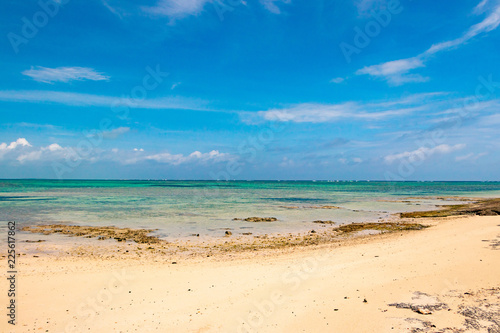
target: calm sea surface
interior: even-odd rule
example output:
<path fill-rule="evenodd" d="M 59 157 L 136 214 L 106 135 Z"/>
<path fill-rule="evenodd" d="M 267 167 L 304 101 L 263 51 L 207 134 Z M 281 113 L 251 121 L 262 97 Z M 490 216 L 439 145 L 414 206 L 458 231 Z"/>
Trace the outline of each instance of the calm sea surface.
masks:
<path fill-rule="evenodd" d="M 197 233 L 207 236 L 222 236 L 226 227 L 232 229 L 234 234 L 249 232 L 256 234 L 304 231 L 318 226 L 311 222 L 315 220 L 330 220 L 340 223 L 375 221 L 398 212 L 433 209 L 444 201 L 437 198 L 450 196 L 467 197 L 500 197 L 500 182 L 339 182 L 317 181 L 238 181 L 224 182 L 202 181 L 136 181 L 132 180 L 116 181 L 87 180 L 83 181 L 35 180 L 0 180 L 0 221 L 15 221 L 21 224 L 66 222 L 83 225 L 156 228 L 160 237 L 171 238 L 188 237 Z M 279 221 L 271 223 L 256 223 L 233 221 L 233 218 L 245 218 L 251 216 L 276 217 Z M 340 209 L 324 209 L 318 208 L 326 205 L 342 207 Z"/>

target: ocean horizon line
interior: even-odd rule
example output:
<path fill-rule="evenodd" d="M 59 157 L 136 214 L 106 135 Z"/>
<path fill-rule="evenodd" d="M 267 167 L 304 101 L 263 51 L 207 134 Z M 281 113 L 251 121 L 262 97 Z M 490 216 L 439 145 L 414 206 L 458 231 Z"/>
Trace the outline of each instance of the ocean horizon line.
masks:
<path fill-rule="evenodd" d="M 428 183 L 437 182 L 445 182 L 449 183 L 456 182 L 482 183 L 487 182 L 500 182 L 500 180 L 389 180 L 367 179 L 237 179 L 225 180 L 203 179 L 160 179 L 154 178 L 150 179 L 144 178 L 70 178 L 66 179 L 48 178 L 0 178 L 0 181 L 32 180 L 43 181 L 119 181 L 174 181 L 197 182 L 374 182 L 397 183 L 428 182 Z"/>

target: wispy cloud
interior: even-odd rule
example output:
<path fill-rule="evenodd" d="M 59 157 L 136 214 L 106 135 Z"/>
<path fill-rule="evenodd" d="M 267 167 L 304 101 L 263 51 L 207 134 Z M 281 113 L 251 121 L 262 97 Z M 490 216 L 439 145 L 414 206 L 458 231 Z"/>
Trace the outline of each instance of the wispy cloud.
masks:
<path fill-rule="evenodd" d="M 47 129 L 52 130 L 59 129 L 60 127 L 49 124 L 40 124 L 24 122 L 22 122 L 20 123 L 14 124 L 21 127 L 24 127 L 38 129 Z"/>
<path fill-rule="evenodd" d="M 357 8 L 358 12 L 359 15 L 363 16 L 370 15 L 373 10 L 379 9 L 379 8 L 387 3 L 387 0 L 356 0 L 354 3 Z"/>
<path fill-rule="evenodd" d="M 231 155 L 226 153 L 222 153 L 216 150 L 213 150 L 207 153 L 203 153 L 196 151 L 188 155 L 179 154 L 161 153 L 152 155 L 148 155 L 133 161 L 136 162 L 142 160 L 152 160 L 161 163 L 169 164 L 174 165 L 178 165 L 191 162 L 199 162 L 203 163 L 212 162 L 221 162 L 230 160 L 236 158 Z"/>
<path fill-rule="evenodd" d="M 105 81 L 109 80 L 109 76 L 107 76 L 91 68 L 81 67 L 65 67 L 49 68 L 38 66 L 34 67 L 31 67 L 31 69 L 23 71 L 22 74 L 30 77 L 36 81 L 41 82 L 47 83 L 64 82 L 89 80 L 96 81 Z"/>
<path fill-rule="evenodd" d="M 291 122 L 302 123 L 318 123 L 338 121 L 343 119 L 358 120 L 378 120 L 390 117 L 402 116 L 419 111 L 428 110 L 432 105 L 430 102 L 443 95 L 443 93 L 427 93 L 425 94 L 417 94 L 395 100 L 366 102 L 348 102 L 337 104 L 304 103 L 280 108 L 275 108 L 264 111 L 259 111 L 256 115 L 260 118 L 269 121 Z M 254 114 L 245 114 L 243 119 L 247 122 L 252 122 Z"/>
<path fill-rule="evenodd" d="M 483 13 L 487 4 L 489 3 L 489 0 L 483 0 L 474 8 L 473 13 L 477 15 Z"/>
<path fill-rule="evenodd" d="M 163 16 L 167 16 L 174 19 L 178 18 L 182 18 L 191 15 L 197 15 L 202 12 L 204 7 L 207 3 L 212 2 L 212 0 L 159 0 L 156 5 L 152 6 L 145 6 L 141 9 L 146 12 L 154 15 Z"/>
<path fill-rule="evenodd" d="M 417 74 L 411 74 L 410 71 L 418 68 L 425 67 L 425 62 L 433 55 L 439 52 L 447 51 L 458 47 L 464 44 L 473 38 L 480 34 L 489 32 L 497 28 L 500 24 L 500 5 L 497 5 L 484 20 L 470 27 L 461 37 L 451 40 L 435 44 L 422 53 L 414 57 L 391 61 L 376 65 L 367 66 L 357 71 L 356 75 L 369 75 L 373 77 L 381 78 L 386 80 L 391 84 L 398 85 L 410 82 L 422 82 L 428 79 Z M 486 2 L 483 5 L 479 4 L 480 9 L 485 6 Z"/>
<path fill-rule="evenodd" d="M 477 153 L 479 154 L 471 153 L 461 156 L 457 156 L 454 160 L 458 162 L 463 161 L 475 161 L 481 157 L 487 155 L 486 151 L 482 153 Z"/>
<path fill-rule="evenodd" d="M 115 139 L 124 134 L 130 131 L 130 128 L 128 127 L 121 127 L 107 131 L 103 131 L 102 134 L 103 138 L 108 139 Z"/>
<path fill-rule="evenodd" d="M 378 77 L 383 77 L 387 79 L 390 83 L 397 85 L 404 83 L 411 82 L 422 82 L 427 80 L 427 78 L 422 77 L 419 75 L 407 75 L 410 70 L 425 66 L 422 60 L 417 57 L 414 58 L 410 58 L 392 61 L 384 63 L 377 65 L 368 66 L 361 69 L 356 72 L 357 75 L 367 74 L 371 76 Z"/>
<path fill-rule="evenodd" d="M 451 146 L 446 144 L 442 144 L 431 148 L 427 147 L 421 147 L 415 150 L 411 151 L 407 151 L 402 153 L 387 155 L 384 159 L 386 163 L 391 164 L 395 161 L 403 159 L 407 160 L 411 163 L 424 160 L 435 154 L 446 154 L 465 148 L 465 144 L 458 144 Z"/>
<path fill-rule="evenodd" d="M 264 7 L 265 8 L 272 13 L 276 14 L 280 14 L 281 13 L 281 9 L 280 8 L 277 4 L 279 3 L 290 4 L 291 2 L 291 0 L 260 0 L 261 3 Z"/>
<path fill-rule="evenodd" d="M 117 107 L 123 106 L 126 107 L 144 109 L 184 109 L 204 111 L 209 111 L 206 106 L 208 102 L 176 96 L 168 97 L 161 97 L 152 99 L 136 100 L 129 98 L 68 92 L 54 91 L 30 90 L 5 90 L 0 92 L 0 101 L 13 102 L 46 103 L 52 103 L 73 106 Z"/>
<path fill-rule="evenodd" d="M 222 5 L 234 7 L 240 4 L 246 6 L 246 0 L 238 1 L 214 0 L 157 0 L 156 4 L 147 6 L 139 6 L 141 12 L 157 17 L 167 17 L 170 19 L 170 23 L 174 23 L 178 20 L 188 17 L 202 15 L 207 9 L 207 4 L 211 4 L 215 6 L 220 6 Z M 281 13 L 282 4 L 290 4 L 292 0 L 259 0 L 260 4 L 271 13 L 277 14 Z M 115 3 L 111 4 L 109 0 L 102 0 L 104 6 L 114 14 L 123 19 L 124 13 L 130 15 L 138 11 L 135 9 L 124 9 L 121 4 Z"/>
<path fill-rule="evenodd" d="M 334 78 L 330 80 L 330 83 L 334 83 L 339 84 L 345 81 L 345 78 L 339 77 L 335 78 Z"/>

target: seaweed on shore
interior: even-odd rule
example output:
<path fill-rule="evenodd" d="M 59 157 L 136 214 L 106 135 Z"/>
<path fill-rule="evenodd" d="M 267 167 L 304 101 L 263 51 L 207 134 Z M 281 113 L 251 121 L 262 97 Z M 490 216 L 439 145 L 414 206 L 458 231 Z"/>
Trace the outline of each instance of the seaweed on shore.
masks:
<path fill-rule="evenodd" d="M 86 238 L 90 238 L 97 237 L 98 240 L 110 239 L 114 239 L 120 242 L 123 241 L 132 240 L 138 243 L 145 243 L 150 244 L 163 242 L 157 237 L 147 235 L 154 230 L 141 229 L 119 228 L 110 226 L 104 227 L 79 226 L 59 224 L 53 224 L 49 225 L 26 226 L 21 229 L 23 231 L 28 231 L 34 233 L 41 233 L 45 235 L 59 233 L 71 236 L 82 236 Z"/>
<path fill-rule="evenodd" d="M 429 227 L 421 224 L 411 223 L 401 223 L 385 222 L 383 223 L 354 223 L 350 224 L 342 225 L 335 229 L 344 233 L 359 232 L 359 231 L 368 230 L 391 231 L 401 231 L 416 230 L 420 230 Z"/>
<path fill-rule="evenodd" d="M 400 218 L 413 218 L 436 217 L 443 217 L 465 215 L 494 216 L 500 215 L 500 197 L 495 199 L 484 199 L 475 201 L 471 203 L 466 204 L 452 205 L 446 205 L 443 209 L 437 210 L 427 211 L 423 211 L 400 213 Z"/>

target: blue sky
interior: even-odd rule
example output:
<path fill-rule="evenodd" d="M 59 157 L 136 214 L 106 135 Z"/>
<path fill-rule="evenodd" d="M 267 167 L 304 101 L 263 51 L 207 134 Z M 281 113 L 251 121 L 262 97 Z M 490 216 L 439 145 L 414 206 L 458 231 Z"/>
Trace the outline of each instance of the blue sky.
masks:
<path fill-rule="evenodd" d="M 498 59 L 500 48 L 500 0 L 453 1 L 369 0 L 342 1 L 254 0 L 183 0 L 131 1 L 105 0 L 41 1 L 2 1 L 1 21 L 0 144 L 0 178 L 272 179 L 471 180 L 500 180 L 498 169 L 500 162 L 500 67 Z"/>

